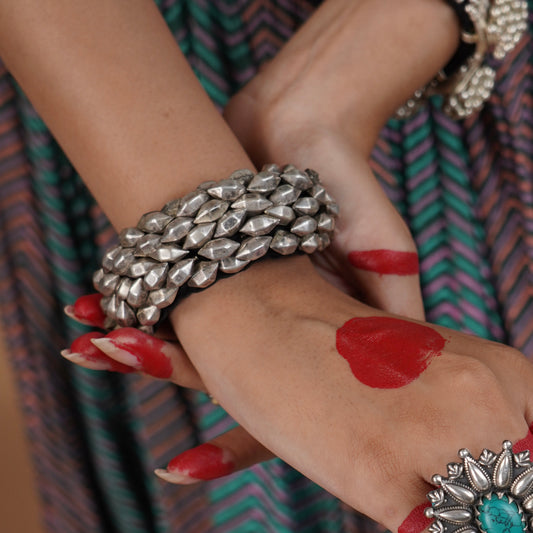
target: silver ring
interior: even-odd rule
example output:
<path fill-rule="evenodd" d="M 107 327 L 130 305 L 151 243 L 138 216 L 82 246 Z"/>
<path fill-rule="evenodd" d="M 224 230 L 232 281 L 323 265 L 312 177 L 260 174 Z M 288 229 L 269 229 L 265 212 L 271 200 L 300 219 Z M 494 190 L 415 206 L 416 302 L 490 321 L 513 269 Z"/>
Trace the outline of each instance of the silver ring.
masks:
<path fill-rule="evenodd" d="M 533 530 L 533 469 L 529 450 L 513 454 L 511 441 L 503 441 L 502 452 L 496 453 L 485 449 L 476 461 L 467 449 L 462 449 L 457 453 L 463 462 L 447 464 L 448 477 L 434 474 L 432 481 L 438 488 L 427 494 L 432 506 L 424 510 L 426 516 L 435 520 L 428 530 L 432 533 L 519 533 Z"/>

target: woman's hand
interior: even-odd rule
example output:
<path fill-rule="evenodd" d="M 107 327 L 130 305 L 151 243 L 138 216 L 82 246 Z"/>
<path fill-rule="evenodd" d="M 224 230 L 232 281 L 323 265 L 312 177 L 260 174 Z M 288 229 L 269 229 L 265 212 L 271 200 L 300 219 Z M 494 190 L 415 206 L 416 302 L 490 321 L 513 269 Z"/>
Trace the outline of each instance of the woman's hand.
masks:
<path fill-rule="evenodd" d="M 182 301 L 171 316 L 174 328 L 206 388 L 247 431 L 280 457 L 347 503 L 393 530 L 397 530 L 411 511 L 425 500 L 433 473 L 445 473 L 445 465 L 456 458 L 457 449 L 467 447 L 477 457 L 484 447 L 498 451 L 504 439 L 516 442 L 525 437 L 533 417 L 531 394 L 533 374 L 531 365 L 515 350 L 431 325 L 401 319 L 362 304 L 335 289 L 316 274 L 306 258 L 292 258 L 281 261 L 267 261 Z M 205 447 L 195 457 L 182 457 L 169 467 L 168 478 L 181 482 L 204 458 L 208 470 L 228 473 L 235 467 L 231 449 L 220 440 L 215 448 Z M 166 369 L 167 376 L 180 383 L 181 354 L 166 353 L 167 361 L 151 361 L 152 368 Z M 205 471 L 196 471 L 197 478 L 207 477 Z"/>

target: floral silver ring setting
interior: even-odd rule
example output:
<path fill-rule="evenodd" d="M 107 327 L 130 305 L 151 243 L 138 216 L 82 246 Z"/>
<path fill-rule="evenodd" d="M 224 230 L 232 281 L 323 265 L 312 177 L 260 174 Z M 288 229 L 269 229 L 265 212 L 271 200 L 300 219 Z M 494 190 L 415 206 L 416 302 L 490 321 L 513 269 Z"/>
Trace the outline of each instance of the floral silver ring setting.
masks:
<path fill-rule="evenodd" d="M 496 453 L 485 449 L 476 461 L 467 449 L 461 449 L 458 454 L 463 462 L 447 464 L 448 477 L 437 475 L 433 476 L 432 481 L 438 488 L 427 494 L 432 506 L 425 510 L 426 517 L 435 519 L 429 529 L 430 533 L 519 533 L 533 530 L 533 468 L 529 450 L 514 454 L 511 441 L 503 441 L 502 452 Z"/>

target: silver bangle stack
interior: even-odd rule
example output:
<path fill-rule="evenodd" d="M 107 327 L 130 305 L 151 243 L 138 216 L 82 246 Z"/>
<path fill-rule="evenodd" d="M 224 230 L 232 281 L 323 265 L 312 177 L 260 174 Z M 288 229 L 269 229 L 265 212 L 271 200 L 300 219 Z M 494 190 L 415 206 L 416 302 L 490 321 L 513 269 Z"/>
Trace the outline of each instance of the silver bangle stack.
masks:
<path fill-rule="evenodd" d="M 271 253 L 286 255 L 302 252 L 308 254 L 325 249 L 330 243 L 339 207 L 320 183 L 318 174 L 312 170 L 301 171 L 292 165 L 267 165 L 257 174 L 245 169 L 236 171 L 227 180 L 205 182 L 192 192 L 180 199 L 169 202 L 159 211 L 150 212 L 142 216 L 136 227 L 124 229 L 119 235 L 119 244 L 106 252 L 100 269 L 93 276 L 94 287 L 102 294 L 101 307 L 107 316 L 106 327 L 138 327 L 148 332 L 163 318 L 163 312 L 192 290 L 200 290 L 212 285 L 220 275 L 231 275 L 241 271 L 251 263 Z"/>
<path fill-rule="evenodd" d="M 496 74 L 494 69 L 484 63 L 489 55 L 500 61 L 513 50 L 527 28 L 528 9 L 526 0 L 445 0 L 457 11 L 461 24 L 461 48 L 469 50 L 465 57 L 453 58 L 461 63 L 449 73 L 446 68 L 424 87 L 419 90 L 396 112 L 397 118 L 406 118 L 411 116 L 433 95 L 443 96 L 443 110 L 454 119 L 462 119 L 480 110 L 489 98 L 494 86 Z"/>

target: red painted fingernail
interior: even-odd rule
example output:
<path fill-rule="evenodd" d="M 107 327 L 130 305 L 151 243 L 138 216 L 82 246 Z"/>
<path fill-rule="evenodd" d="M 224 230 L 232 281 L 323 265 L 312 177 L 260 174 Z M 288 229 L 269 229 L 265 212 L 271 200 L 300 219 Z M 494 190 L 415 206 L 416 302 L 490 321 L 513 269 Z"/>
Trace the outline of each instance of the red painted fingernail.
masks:
<path fill-rule="evenodd" d="M 380 250 L 357 251 L 353 251 L 348 254 L 349 262 L 356 268 L 381 274 L 406 276 L 404 275 L 414 275 L 419 273 L 419 265 L 417 252 L 407 252 L 378 249 Z"/>
<path fill-rule="evenodd" d="M 61 354 L 66 358 L 71 360 L 76 363 L 80 358 L 89 363 L 95 363 L 94 368 L 100 370 L 108 370 L 123 373 L 130 373 L 135 371 L 135 369 L 114 360 L 98 349 L 92 342 L 92 340 L 104 337 L 102 333 L 93 331 L 85 334 L 74 340 L 69 350 L 66 350 Z"/>
<path fill-rule="evenodd" d="M 168 465 L 167 470 L 169 481 L 171 475 L 174 482 L 179 478 L 181 483 L 188 478 L 192 480 L 207 480 L 219 478 L 230 474 L 234 472 L 235 466 L 229 455 L 229 451 L 223 449 L 211 443 L 206 443 L 189 450 L 188 450 L 172 459 Z"/>
<path fill-rule="evenodd" d="M 86 295 L 77 299 L 73 306 L 67 306 L 65 309 L 65 313 L 81 323 L 92 326 L 104 329 L 104 327 L 106 316 L 100 306 L 100 302 L 102 298 L 101 294 L 98 293 L 94 294 Z"/>
<path fill-rule="evenodd" d="M 110 332 L 107 336 L 98 338 L 94 340 L 94 344 L 113 359 L 154 377 L 164 379 L 169 379 L 172 375 L 172 363 L 170 357 L 165 351 L 167 344 L 163 341 L 140 331 L 134 328 L 122 328 Z"/>
<path fill-rule="evenodd" d="M 430 505 L 424 503 L 414 508 L 398 529 L 398 533 L 419 533 L 421 532 L 430 526 L 433 520 L 425 516 L 424 511 Z"/>

